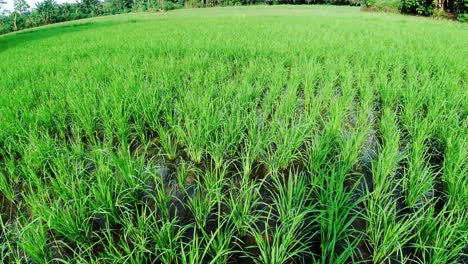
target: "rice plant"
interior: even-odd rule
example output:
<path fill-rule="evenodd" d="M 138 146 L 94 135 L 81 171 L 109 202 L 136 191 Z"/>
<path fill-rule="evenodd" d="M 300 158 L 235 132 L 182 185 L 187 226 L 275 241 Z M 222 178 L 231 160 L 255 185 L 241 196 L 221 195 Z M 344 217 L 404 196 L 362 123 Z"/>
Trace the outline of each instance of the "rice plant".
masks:
<path fill-rule="evenodd" d="M 177 10 L 163 13 L 135 13 L 68 23 L 0 36 L 0 258 L 8 263 L 418 263 L 466 263 L 468 180 L 467 153 L 468 145 L 467 98 L 467 26 L 460 23 L 389 14 L 360 13 L 359 8 L 322 6 L 255 6 Z"/>

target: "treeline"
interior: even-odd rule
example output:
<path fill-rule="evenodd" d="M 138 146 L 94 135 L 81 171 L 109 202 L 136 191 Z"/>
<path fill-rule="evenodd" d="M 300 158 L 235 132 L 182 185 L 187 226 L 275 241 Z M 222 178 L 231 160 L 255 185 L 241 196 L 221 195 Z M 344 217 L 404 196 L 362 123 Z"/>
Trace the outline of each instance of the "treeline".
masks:
<path fill-rule="evenodd" d="M 25 0 L 14 0 L 14 9 L 10 14 L 0 11 L 0 34 L 6 33 L 49 24 L 99 16 L 129 12 L 136 7 L 136 2 L 132 0 L 107 0 L 103 2 L 96 0 L 81 0 L 76 3 L 67 3 L 59 4 L 53 0 L 46 0 L 36 3 L 35 7 L 30 7 Z"/>
<path fill-rule="evenodd" d="M 373 10 L 394 12 L 398 12 L 417 15 L 456 18 L 461 21 L 466 22 L 468 21 L 468 0 L 363 0 L 363 7 L 368 10 Z"/>
<path fill-rule="evenodd" d="M 186 7 L 200 7 L 267 4 L 319 4 L 342 5 L 363 5 L 366 9 L 385 10 L 391 10 L 406 13 L 425 15 L 440 15 L 446 12 L 457 15 L 462 20 L 466 20 L 468 11 L 468 0 L 102 0 L 81 0 L 76 3 L 69 3 L 59 4 L 53 0 L 46 0 L 36 3 L 35 7 L 30 7 L 25 0 L 14 0 L 14 10 L 8 14 L 1 10 L 1 0 L 0 1 L 0 34 L 16 31 L 48 24 L 74 20 L 98 16 L 123 13 L 135 11 L 162 10 L 168 10 Z"/>

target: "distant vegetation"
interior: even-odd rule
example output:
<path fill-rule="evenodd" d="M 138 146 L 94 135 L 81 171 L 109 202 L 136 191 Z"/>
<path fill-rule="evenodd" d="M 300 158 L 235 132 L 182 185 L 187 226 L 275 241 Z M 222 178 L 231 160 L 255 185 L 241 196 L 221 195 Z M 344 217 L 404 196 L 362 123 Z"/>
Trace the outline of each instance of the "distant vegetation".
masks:
<path fill-rule="evenodd" d="M 448 264 L 467 263 L 468 148 L 467 25 L 391 14 L 371 14 L 352 7 L 322 6 L 257 6 L 175 10 L 161 15 L 146 13 L 117 15 L 0 36 L 0 259 L 5 263 L 27 263 L 286 264 L 408 263 L 420 264 Z"/>
<path fill-rule="evenodd" d="M 371 10 L 394 12 L 403 12 L 401 13 L 429 16 L 435 16 L 439 17 L 444 16 L 448 17 L 453 16 L 457 16 L 458 20 L 465 21 L 468 19 L 468 0 L 419 0 L 363 0 L 362 4 L 366 9 Z"/>
<path fill-rule="evenodd" d="M 458 16 L 459 20 L 466 20 L 468 17 L 468 0 L 438 0 L 438 3 L 431 0 L 102 0 L 80 0 L 76 3 L 71 3 L 59 4 L 52 0 L 45 0 L 38 2 L 34 8 L 30 7 L 25 0 L 14 0 L 14 10 L 9 14 L 2 14 L 0 1 L 0 34 L 6 33 L 53 23 L 68 21 L 98 16 L 131 12 L 134 11 L 151 11 L 168 10 L 186 7 L 205 7 L 222 6 L 245 5 L 266 4 L 270 5 L 275 4 L 316 4 L 339 5 L 361 5 L 370 10 L 378 10 L 430 16 L 430 15 L 443 16 L 448 12 Z"/>

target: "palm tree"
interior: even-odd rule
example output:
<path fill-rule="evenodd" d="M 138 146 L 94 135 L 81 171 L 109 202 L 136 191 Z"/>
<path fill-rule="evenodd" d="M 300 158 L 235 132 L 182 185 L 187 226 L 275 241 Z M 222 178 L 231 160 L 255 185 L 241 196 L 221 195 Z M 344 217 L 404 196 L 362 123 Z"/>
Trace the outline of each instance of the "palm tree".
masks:
<path fill-rule="evenodd" d="M 55 13 L 57 4 L 56 4 L 55 0 L 45 0 L 42 2 L 36 3 L 36 11 L 40 14 L 41 18 L 41 23 L 46 24 L 50 23 Z"/>

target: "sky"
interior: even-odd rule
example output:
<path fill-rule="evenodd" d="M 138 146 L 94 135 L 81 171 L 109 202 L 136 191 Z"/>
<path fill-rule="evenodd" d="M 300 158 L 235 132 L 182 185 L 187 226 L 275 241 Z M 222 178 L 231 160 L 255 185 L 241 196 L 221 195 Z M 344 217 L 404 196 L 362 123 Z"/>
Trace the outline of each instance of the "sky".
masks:
<path fill-rule="evenodd" d="M 6 5 L 4 5 L 4 9 L 7 9 L 11 11 L 13 10 L 13 1 L 15 0 L 6 0 Z M 30 6 L 31 8 L 35 7 L 35 3 L 37 2 L 41 2 L 41 0 L 26 0 Z M 77 0 L 56 0 L 57 3 L 72 3 L 77 2 Z"/>

